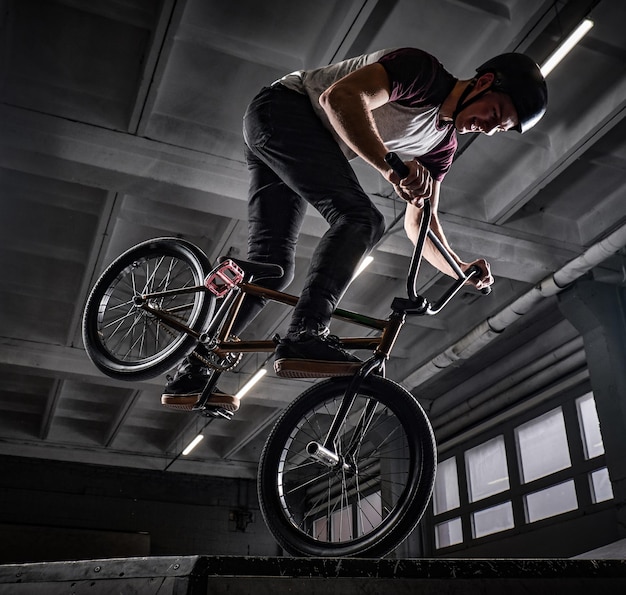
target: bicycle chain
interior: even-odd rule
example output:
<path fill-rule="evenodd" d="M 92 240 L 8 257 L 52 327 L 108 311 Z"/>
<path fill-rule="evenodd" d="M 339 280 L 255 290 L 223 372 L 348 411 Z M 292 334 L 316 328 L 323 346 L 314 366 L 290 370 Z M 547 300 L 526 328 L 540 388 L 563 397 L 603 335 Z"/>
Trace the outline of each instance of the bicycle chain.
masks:
<path fill-rule="evenodd" d="M 209 359 L 193 350 L 192 355 L 208 367 L 220 371 L 229 371 L 235 368 L 240 362 L 243 357 L 243 353 L 228 353 L 218 361 Z M 238 337 L 232 336 L 227 339 L 230 341 L 241 341 Z M 213 355 L 210 352 L 209 355 Z M 225 362 L 227 363 L 220 363 Z"/>
<path fill-rule="evenodd" d="M 243 353 L 228 353 L 219 361 L 228 362 L 225 364 L 221 364 L 206 358 L 194 350 L 191 355 L 198 359 L 204 365 L 212 369 L 224 372 L 232 370 L 239 364 L 243 357 Z M 173 338 L 177 338 L 178 336 L 168 325 L 159 320 L 157 321 L 165 331 Z M 227 340 L 236 342 L 241 340 L 232 334 Z M 171 314 L 169 315 L 179 319 L 182 323 L 186 322 L 181 318 L 175 315 Z M 234 356 L 232 360 L 228 360 L 230 356 Z"/>

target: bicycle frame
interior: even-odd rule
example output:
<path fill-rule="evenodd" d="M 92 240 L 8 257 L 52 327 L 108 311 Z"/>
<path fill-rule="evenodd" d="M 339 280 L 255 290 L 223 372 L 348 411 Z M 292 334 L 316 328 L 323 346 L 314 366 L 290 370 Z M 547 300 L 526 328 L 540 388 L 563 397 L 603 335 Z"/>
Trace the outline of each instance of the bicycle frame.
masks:
<path fill-rule="evenodd" d="M 332 314 L 333 318 L 381 332 L 379 337 L 344 337 L 340 339 L 345 347 L 353 349 L 371 349 L 388 359 L 403 321 L 393 314 L 401 313 L 412 315 L 437 315 L 459 290 L 478 271 L 471 271 L 466 275 L 451 258 L 443 246 L 426 225 L 431 220 L 431 207 L 428 198 L 424 203 L 424 214 L 417 243 L 412 256 L 407 283 L 408 299 L 395 298 L 392 304 L 393 315 L 385 320 L 338 308 Z M 274 352 L 275 342 L 271 339 L 234 341 L 228 339 L 245 296 L 250 295 L 264 298 L 292 307 L 298 303 L 298 297 L 284 292 L 269 289 L 243 279 L 235 281 L 224 295 L 224 300 L 209 326 L 203 333 L 196 332 L 178 321 L 172 314 L 153 305 L 159 298 L 210 290 L 204 285 L 140 295 L 137 305 L 176 330 L 185 333 L 206 344 L 209 337 L 214 337 L 211 349 L 216 355 L 221 356 L 232 353 Z M 458 276 L 445 294 L 434 304 L 416 292 L 415 284 L 427 235 L 448 260 Z M 226 260 L 215 268 L 207 277 L 228 268 L 230 261 Z"/>
<path fill-rule="evenodd" d="M 464 273 L 431 229 L 432 207 L 429 199 L 425 198 L 418 236 L 412 256 L 407 279 L 407 298 L 395 298 L 391 304 L 392 314 L 386 319 L 380 319 L 337 308 L 331 317 L 381 332 L 378 336 L 339 338 L 342 345 L 349 349 L 373 349 L 373 356 L 364 363 L 350 384 L 344 399 L 345 405 L 341 407 L 323 445 L 319 445 L 318 452 L 327 451 L 336 438 L 340 425 L 357 393 L 361 382 L 377 368 L 384 376 L 384 362 L 389 358 L 407 315 L 434 315 L 440 312 L 467 281 L 480 271 L 474 266 Z M 252 282 L 250 277 L 231 260 L 226 260 L 207 275 L 204 285 L 169 291 L 151 293 L 137 298 L 137 305 L 176 330 L 191 335 L 218 357 L 224 357 L 234 353 L 274 352 L 276 344 L 272 339 L 235 341 L 231 339 L 231 332 L 246 294 L 260 297 L 293 307 L 298 303 L 298 297 L 279 291 L 268 289 Z M 211 291 L 224 301 L 206 330 L 199 334 L 181 323 L 170 313 L 161 310 L 153 305 L 158 299 L 176 294 L 194 293 L 200 291 Z M 457 277 L 446 293 L 434 304 L 417 293 L 416 282 L 427 238 L 447 261 Z M 215 386 L 219 372 L 212 376 L 195 409 L 203 409 L 207 399 Z M 406 167 L 391 153 L 388 161 L 400 175 Z M 212 284 L 215 278 L 220 287 Z M 364 419 L 364 428 L 369 423 Z"/>
<path fill-rule="evenodd" d="M 338 340 L 348 350 L 369 350 L 370 356 L 365 362 L 352 357 L 340 362 L 298 361 L 285 356 L 274 365 L 277 375 L 285 378 L 343 376 L 311 386 L 281 412 L 263 447 L 259 470 L 259 496 L 264 516 L 277 541 L 294 554 L 320 555 L 325 552 L 353 554 L 389 551 L 408 535 L 426 509 L 435 478 L 436 447 L 429 419 L 413 395 L 405 388 L 385 378 L 385 368 L 408 315 L 436 315 L 479 269 L 462 272 L 448 254 L 445 270 L 458 277 L 435 304 L 417 293 L 416 279 L 424 250 L 444 249 L 430 230 L 432 213 L 430 201 L 426 199 L 408 276 L 406 296 L 392 299 L 388 318 L 381 318 L 338 308 L 331 317 L 368 330 Z M 292 308 L 300 302 L 298 296 L 262 287 L 283 273 L 278 265 L 227 259 L 212 269 L 205 253 L 189 241 L 175 238 L 159 238 L 143 242 L 121 254 L 101 275 L 87 299 L 82 328 L 85 347 L 94 364 L 104 373 L 123 380 L 152 378 L 184 360 L 191 375 L 198 369 L 204 386 L 201 393 L 176 399 L 176 386 L 167 385 L 162 404 L 193 411 L 207 417 L 231 418 L 239 401 L 213 398 L 221 373 L 235 369 L 246 353 L 274 353 L 277 339 L 242 340 L 232 335 L 240 325 L 248 300 L 269 300 Z M 335 511 L 345 508 L 354 530 L 335 535 Z M 373 515 L 360 506 L 362 502 L 381 511 Z"/>
<path fill-rule="evenodd" d="M 273 339 L 232 341 L 231 332 L 244 299 L 246 295 L 258 296 L 292 307 L 297 304 L 298 297 L 287 293 L 265 288 L 246 279 L 245 275 L 233 273 L 229 267 L 237 265 L 227 260 L 213 269 L 207 276 L 207 280 L 217 275 L 228 287 L 219 291 L 212 289 L 207 281 L 204 285 L 141 295 L 136 304 L 177 331 L 188 334 L 204 345 L 217 357 L 224 357 L 234 353 L 272 353 L 277 345 Z M 416 292 L 415 285 L 431 217 L 430 201 L 426 200 L 418 239 L 412 256 L 407 283 L 408 298 L 395 298 L 391 304 L 392 314 L 385 320 L 338 308 L 333 312 L 333 318 L 380 332 L 377 336 L 343 337 L 339 339 L 345 348 L 372 350 L 374 354 L 363 365 L 354 377 L 345 395 L 344 404 L 340 409 L 325 441 L 317 450 L 320 456 L 329 451 L 362 381 L 376 369 L 384 376 L 384 363 L 389 358 L 407 315 L 435 315 L 442 309 L 476 271 L 472 271 L 466 275 L 455 265 L 459 277 L 434 305 Z M 206 330 L 200 334 L 182 323 L 170 312 L 162 310 L 156 306 L 158 300 L 172 295 L 193 293 L 200 291 L 211 291 L 222 296 L 222 304 Z M 215 372 L 194 409 L 202 410 L 215 385 L 220 374 Z M 446 255 L 444 246 L 434 244 Z M 368 422 L 366 418 L 361 426 L 366 429 Z"/>

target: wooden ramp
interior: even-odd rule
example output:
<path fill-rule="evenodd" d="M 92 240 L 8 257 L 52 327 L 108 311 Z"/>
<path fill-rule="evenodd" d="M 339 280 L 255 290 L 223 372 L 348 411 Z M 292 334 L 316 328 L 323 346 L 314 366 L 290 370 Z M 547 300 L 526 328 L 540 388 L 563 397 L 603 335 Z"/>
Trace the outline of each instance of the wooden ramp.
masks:
<path fill-rule="evenodd" d="M 151 557 L 0 565 L 0 595 L 221 595 L 352 595 L 356 594 L 421 595 L 558 595 L 626 594 L 626 560 L 620 559 L 496 559 L 492 560 L 446 559 L 404 559 L 396 560 L 227 557 L 186 556 L 182 557 Z"/>

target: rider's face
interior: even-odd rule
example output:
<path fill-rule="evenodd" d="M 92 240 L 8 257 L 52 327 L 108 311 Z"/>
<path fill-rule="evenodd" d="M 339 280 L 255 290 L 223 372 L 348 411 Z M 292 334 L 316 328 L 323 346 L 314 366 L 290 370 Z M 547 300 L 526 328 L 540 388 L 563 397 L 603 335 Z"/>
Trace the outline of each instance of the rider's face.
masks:
<path fill-rule="evenodd" d="M 517 113 L 509 96 L 503 93 L 495 91 L 489 91 L 461 111 L 458 115 L 455 123 L 457 131 L 461 134 L 473 132 L 486 134 L 490 136 L 497 132 L 506 131 L 515 127 L 518 122 Z M 480 78 L 475 90 L 468 96 L 468 100 L 479 91 Z"/>

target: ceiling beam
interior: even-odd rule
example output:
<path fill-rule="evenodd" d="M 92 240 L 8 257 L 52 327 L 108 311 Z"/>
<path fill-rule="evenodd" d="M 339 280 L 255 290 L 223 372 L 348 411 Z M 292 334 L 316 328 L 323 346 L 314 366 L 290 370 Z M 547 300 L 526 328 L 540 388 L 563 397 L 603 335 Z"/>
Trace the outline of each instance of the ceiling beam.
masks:
<path fill-rule="evenodd" d="M 104 375 L 96 369 L 83 348 L 38 343 L 31 341 L 10 338 L 0 337 L 0 365 L 10 366 L 16 373 L 23 372 L 37 376 L 70 379 L 107 386 L 114 386 L 128 389 L 128 381 L 114 379 Z M 163 386 L 164 380 L 160 377 L 148 381 L 132 382 L 135 388 L 143 390 Z"/>
<path fill-rule="evenodd" d="M 127 194 L 185 206 L 190 209 L 245 220 L 247 216 L 247 170 L 242 162 L 169 145 L 132 135 L 6 106 L 0 106 L 0 166 Z M 502 258 L 500 247 L 517 245 L 515 260 L 519 270 L 549 269 L 554 265 L 546 259 L 550 254 L 541 238 L 497 226 L 464 220 L 442 212 L 441 218 L 445 226 L 450 226 L 450 239 L 457 250 L 474 252 L 474 245 L 480 247 L 479 253 L 488 259 L 495 260 Z M 406 239 L 391 235 L 377 249 L 410 257 L 411 245 Z M 302 232 L 321 237 L 328 225 L 315 210 L 309 209 Z M 397 217 L 399 206 L 381 196 L 373 199 L 388 221 Z M 533 272 L 526 280 L 532 282 L 538 274 Z"/>
<path fill-rule="evenodd" d="M 503 224 L 524 205 L 553 180 L 569 167 L 623 119 L 626 114 L 626 77 L 620 80 L 612 79 L 612 86 L 606 88 L 605 94 L 597 100 L 589 103 L 594 108 L 578 114 L 568 127 L 564 127 L 561 120 L 557 121 L 559 125 L 544 131 L 549 137 L 549 149 L 538 147 L 528 152 L 516 167 L 502 173 L 485 196 L 485 202 L 488 207 L 488 220 L 495 223 Z"/>
<path fill-rule="evenodd" d="M 163 471 L 167 468 L 169 472 L 186 473 L 205 476 L 230 477 L 255 479 L 257 470 L 258 462 L 249 463 L 229 461 L 214 459 L 187 457 L 178 459 L 174 464 L 168 467 L 172 460 L 171 455 L 122 451 L 117 451 L 111 448 L 82 446 L 72 443 L 63 444 L 58 442 L 54 445 L 39 441 L 16 440 L 4 438 L 0 444 L 0 455 L 35 458 L 49 460 L 65 461 L 75 463 L 84 463 L 92 465 L 102 465 Z"/>

